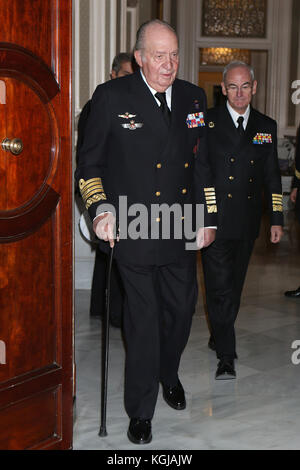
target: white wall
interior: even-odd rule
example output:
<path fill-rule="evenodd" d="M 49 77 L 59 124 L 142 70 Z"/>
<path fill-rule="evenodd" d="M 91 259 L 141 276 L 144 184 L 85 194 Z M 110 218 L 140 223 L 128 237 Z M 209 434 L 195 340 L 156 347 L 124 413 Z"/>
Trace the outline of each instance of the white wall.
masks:
<path fill-rule="evenodd" d="M 133 48 L 139 19 L 138 14 L 138 2 L 136 8 L 127 6 L 127 0 L 74 0 L 74 85 L 75 103 L 74 108 L 76 129 L 79 115 L 84 104 L 91 96 L 97 85 L 109 80 L 110 69 L 113 58 L 117 53 L 126 51 Z M 81 211 L 76 203 L 74 209 L 74 235 L 75 257 L 75 289 L 90 289 L 94 263 L 95 252 L 93 247 L 81 237 L 78 226 Z M 74 169 L 75 167 L 75 155 L 77 134 L 75 129 L 74 142 Z M 120 25 L 118 32 L 116 26 Z"/>

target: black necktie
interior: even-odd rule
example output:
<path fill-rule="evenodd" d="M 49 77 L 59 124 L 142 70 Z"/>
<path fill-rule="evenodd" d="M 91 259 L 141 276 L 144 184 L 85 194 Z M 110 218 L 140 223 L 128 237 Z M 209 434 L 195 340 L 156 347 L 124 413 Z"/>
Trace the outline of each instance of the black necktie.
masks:
<path fill-rule="evenodd" d="M 164 91 L 163 93 L 157 92 L 155 95 L 155 97 L 159 100 L 161 104 L 160 108 L 162 112 L 164 118 L 168 126 L 170 125 L 171 119 L 171 112 L 169 108 L 168 107 L 166 99 L 166 94 Z"/>
<path fill-rule="evenodd" d="M 239 116 L 239 118 L 237 120 L 238 124 L 238 128 L 237 129 L 240 136 L 241 138 L 244 135 L 245 131 L 243 125 L 244 118 L 243 116 Z"/>

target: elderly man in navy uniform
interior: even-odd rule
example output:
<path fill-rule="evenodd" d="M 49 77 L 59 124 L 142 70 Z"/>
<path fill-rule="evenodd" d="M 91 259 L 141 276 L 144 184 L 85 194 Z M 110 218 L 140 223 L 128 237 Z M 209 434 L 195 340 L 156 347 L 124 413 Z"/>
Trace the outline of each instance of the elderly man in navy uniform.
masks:
<path fill-rule="evenodd" d="M 126 349 L 125 388 L 125 407 L 130 420 L 127 436 L 134 444 L 146 444 L 152 440 L 151 421 L 154 413 L 160 381 L 163 389 L 163 396 L 168 405 L 177 410 L 183 410 L 186 405 L 184 390 L 178 376 L 180 358 L 188 339 L 197 296 L 196 269 L 196 251 L 186 249 L 186 238 L 176 236 L 170 229 L 170 237 L 164 238 L 162 229 L 163 216 L 151 217 L 152 208 L 158 205 L 171 207 L 174 203 L 182 209 L 187 205 L 203 204 L 205 228 L 196 229 L 198 248 L 208 245 L 214 240 L 217 210 L 210 168 L 207 158 L 205 117 L 206 101 L 203 89 L 176 78 L 179 60 L 177 35 L 171 26 L 158 20 L 153 20 L 141 26 L 138 32 L 134 56 L 140 68 L 135 74 L 98 86 L 93 96 L 84 142 L 80 152 L 76 176 L 96 233 L 105 249 L 114 246 L 114 253 L 125 289 L 124 330 Z M 129 225 L 135 220 L 130 210 L 140 204 L 149 214 L 147 235 L 155 232 L 157 236 L 125 236 L 126 228 L 118 218 L 120 196 L 126 197 L 126 203 L 130 209 L 128 217 Z M 120 236 L 116 243 L 114 230 L 120 223 Z M 117 209 L 115 214 L 105 203 Z M 180 219 L 181 226 L 185 222 L 183 214 Z"/>
<path fill-rule="evenodd" d="M 277 243 L 281 240 L 283 220 L 281 180 L 277 152 L 277 126 L 275 121 L 254 109 L 250 104 L 252 97 L 256 92 L 257 85 L 252 68 L 242 62 L 232 62 L 224 69 L 222 87 L 222 92 L 228 98 L 225 105 L 208 110 L 207 115 L 209 157 L 213 168 L 218 210 L 218 216 L 216 240 L 212 245 L 202 251 L 202 257 L 206 291 L 208 313 L 212 335 L 209 342 L 210 348 L 215 348 L 219 361 L 215 379 L 232 379 L 236 377 L 234 361 L 236 357 L 236 344 L 234 324 L 238 313 L 243 285 L 254 244 L 259 232 L 262 210 L 262 198 L 263 190 L 269 210 L 271 226 L 270 238 L 272 243 Z"/>

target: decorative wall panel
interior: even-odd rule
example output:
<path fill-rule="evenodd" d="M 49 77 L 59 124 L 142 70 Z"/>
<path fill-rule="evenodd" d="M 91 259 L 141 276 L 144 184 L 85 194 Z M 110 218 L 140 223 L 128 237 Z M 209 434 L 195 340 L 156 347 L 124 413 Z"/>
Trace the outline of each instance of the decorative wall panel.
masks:
<path fill-rule="evenodd" d="M 262 38 L 266 37 L 267 0 L 203 0 L 203 12 L 202 16 L 203 20 L 202 31 L 202 36 L 244 37 L 251 38 Z"/>
<path fill-rule="evenodd" d="M 225 65 L 234 60 L 241 61 L 250 64 L 250 51 L 246 49 L 229 48 L 219 47 L 215 48 L 212 47 L 208 48 L 200 48 L 200 65 Z"/>

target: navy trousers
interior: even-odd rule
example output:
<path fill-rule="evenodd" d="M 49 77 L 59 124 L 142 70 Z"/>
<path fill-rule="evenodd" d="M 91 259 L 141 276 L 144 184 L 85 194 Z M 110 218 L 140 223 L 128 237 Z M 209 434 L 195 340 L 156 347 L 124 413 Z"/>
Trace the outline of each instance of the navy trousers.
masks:
<path fill-rule="evenodd" d="M 126 347 L 125 386 L 125 406 L 128 416 L 132 418 L 152 419 L 156 403 L 160 381 L 170 386 L 177 386 L 179 364 L 182 353 L 186 345 L 190 332 L 192 317 L 195 310 L 197 294 L 196 257 L 192 256 L 183 262 L 164 266 L 129 266 L 118 263 L 119 271 L 124 285 L 125 295 L 123 324 Z"/>

